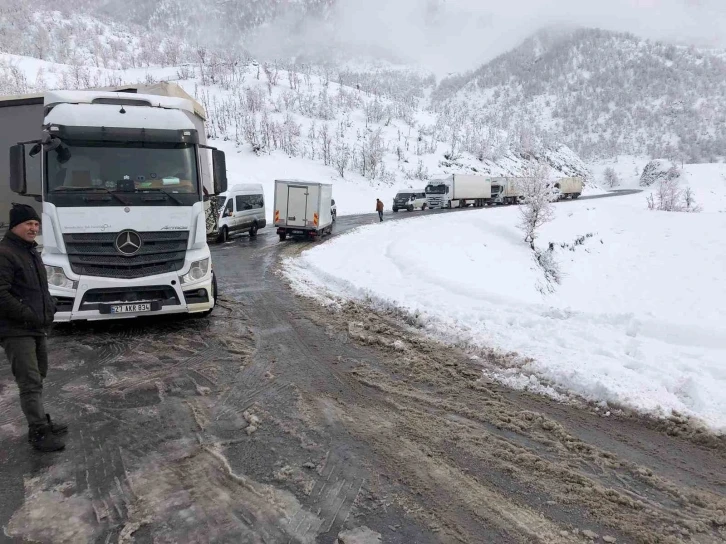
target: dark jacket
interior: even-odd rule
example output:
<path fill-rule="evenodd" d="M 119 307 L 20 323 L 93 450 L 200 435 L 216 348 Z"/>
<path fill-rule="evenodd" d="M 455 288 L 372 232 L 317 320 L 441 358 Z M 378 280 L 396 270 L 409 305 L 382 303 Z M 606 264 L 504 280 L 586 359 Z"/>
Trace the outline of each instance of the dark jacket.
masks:
<path fill-rule="evenodd" d="M 28 243 L 9 231 L 0 242 L 0 337 L 44 336 L 52 324 L 55 311 L 55 303 L 49 292 L 45 268 L 41 258 L 36 249 L 37 243 Z"/>

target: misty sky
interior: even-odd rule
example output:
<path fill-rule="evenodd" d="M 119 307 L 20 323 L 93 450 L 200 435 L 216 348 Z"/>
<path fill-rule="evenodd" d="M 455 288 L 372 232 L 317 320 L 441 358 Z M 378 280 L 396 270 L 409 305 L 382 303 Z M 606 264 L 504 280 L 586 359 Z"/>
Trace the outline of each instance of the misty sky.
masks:
<path fill-rule="evenodd" d="M 388 49 L 432 69 L 439 75 L 473 68 L 515 46 L 538 29 L 551 24 L 569 24 L 632 32 L 643 37 L 690 43 L 705 47 L 726 47 L 726 0 L 394 0 L 340 0 L 340 10 L 335 27 L 340 41 L 360 46 L 371 46 Z"/>

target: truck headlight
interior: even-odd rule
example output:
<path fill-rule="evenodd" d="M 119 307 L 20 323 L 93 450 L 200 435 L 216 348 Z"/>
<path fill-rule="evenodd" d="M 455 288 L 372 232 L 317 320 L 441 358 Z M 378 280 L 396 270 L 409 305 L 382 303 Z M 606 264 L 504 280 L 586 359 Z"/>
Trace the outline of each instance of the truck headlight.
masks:
<path fill-rule="evenodd" d="M 49 285 L 55 287 L 65 289 L 76 289 L 76 282 L 72 281 L 66 276 L 62 267 L 51 266 L 45 265 L 46 273 Z"/>
<path fill-rule="evenodd" d="M 204 278 L 207 274 L 209 270 L 210 258 L 205 258 L 205 259 L 193 262 L 188 273 L 181 277 L 181 283 L 192 283 L 200 280 Z"/>

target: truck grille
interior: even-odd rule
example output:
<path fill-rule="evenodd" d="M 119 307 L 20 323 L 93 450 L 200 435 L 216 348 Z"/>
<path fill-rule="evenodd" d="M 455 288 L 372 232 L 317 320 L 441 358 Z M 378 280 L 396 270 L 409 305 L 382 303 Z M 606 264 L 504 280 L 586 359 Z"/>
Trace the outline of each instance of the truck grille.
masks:
<path fill-rule="evenodd" d="M 130 279 L 177 271 L 183 268 L 188 241 L 189 231 L 165 231 L 163 232 L 144 232 L 138 233 L 142 243 L 138 252 L 132 256 L 123 256 L 116 248 L 115 243 L 119 233 L 98 233 L 64 234 L 64 239 L 72 271 L 77 274 L 99 277 L 109 277 L 123 279 Z"/>

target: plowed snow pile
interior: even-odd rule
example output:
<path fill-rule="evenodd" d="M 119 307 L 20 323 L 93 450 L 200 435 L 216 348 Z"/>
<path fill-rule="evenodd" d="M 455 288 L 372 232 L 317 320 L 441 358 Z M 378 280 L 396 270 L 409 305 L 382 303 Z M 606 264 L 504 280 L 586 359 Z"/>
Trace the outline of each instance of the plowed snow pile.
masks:
<path fill-rule="evenodd" d="M 726 431 L 726 287 L 723 277 L 726 267 L 726 187 L 724 166 L 706 165 L 686 167 L 686 174 L 704 213 L 650 212 L 646 206 L 646 192 L 635 195 L 557 203 L 555 220 L 541 229 L 538 246 L 545 249 L 552 242 L 562 281 L 549 294 L 543 274 L 517 225 L 520 216 L 517 207 L 475 210 L 365 226 L 284 262 L 284 271 L 301 294 L 391 305 L 417 315 L 429 333 L 447 341 L 460 341 L 522 355 L 519 365 L 486 371 L 510 385 L 544 391 L 570 391 L 591 400 L 624 406 L 657 415 L 667 415 L 674 411 L 700 419 L 718 434 Z"/>

